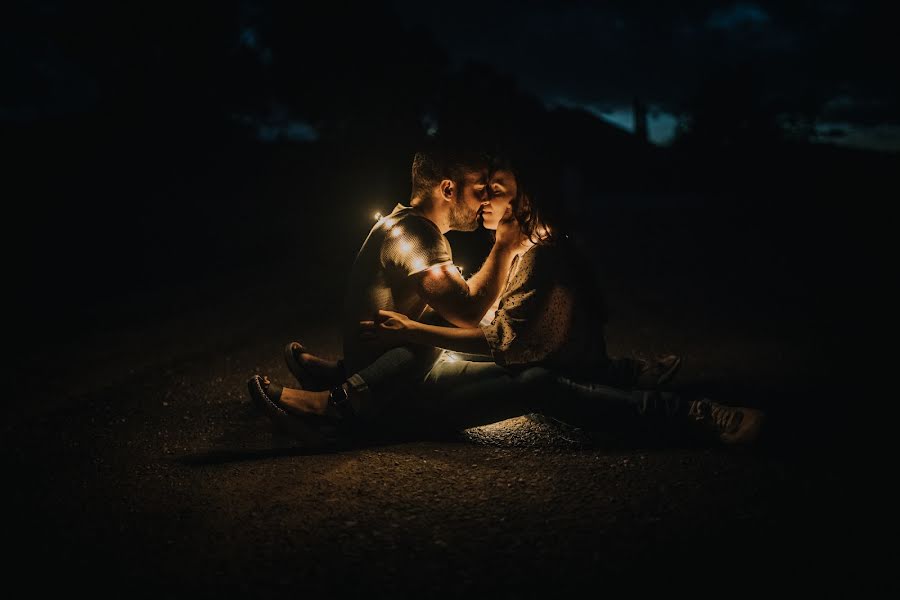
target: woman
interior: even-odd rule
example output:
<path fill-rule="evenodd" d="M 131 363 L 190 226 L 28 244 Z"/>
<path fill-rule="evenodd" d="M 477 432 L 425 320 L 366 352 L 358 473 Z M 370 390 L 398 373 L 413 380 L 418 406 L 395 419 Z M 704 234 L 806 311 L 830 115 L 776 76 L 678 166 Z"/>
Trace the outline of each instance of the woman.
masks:
<path fill-rule="evenodd" d="M 612 386 L 629 387 L 642 371 L 652 375 L 659 384 L 671 379 L 681 362 L 675 357 L 666 357 L 651 369 L 629 360 L 612 360 L 607 356 L 604 332 L 607 312 L 590 264 L 569 238 L 563 213 L 542 194 L 536 182 L 525 180 L 524 172 L 507 163 L 496 166 L 489 182 L 489 204 L 482 213 L 484 227 L 495 230 L 501 221 L 516 220 L 521 234 L 521 247 L 494 316 L 477 327 L 457 328 L 418 322 L 396 312 L 380 311 L 378 320 L 361 322 L 361 338 L 394 344 L 420 344 L 468 354 L 491 356 L 492 362 L 465 361 L 445 351 L 417 391 L 415 407 L 431 418 L 460 428 L 485 424 L 527 412 L 542 412 L 568 420 L 582 415 L 613 411 L 671 418 L 694 417 L 724 442 L 748 442 L 757 435 L 762 415 L 751 409 L 733 409 L 703 400 L 686 403 L 673 394 L 622 391 Z M 295 390 L 290 390 L 282 406 L 293 413 L 309 412 Z M 308 372 L 321 365 L 311 355 L 303 355 L 300 362 Z M 281 390 L 270 388 L 269 396 L 281 396 Z"/>

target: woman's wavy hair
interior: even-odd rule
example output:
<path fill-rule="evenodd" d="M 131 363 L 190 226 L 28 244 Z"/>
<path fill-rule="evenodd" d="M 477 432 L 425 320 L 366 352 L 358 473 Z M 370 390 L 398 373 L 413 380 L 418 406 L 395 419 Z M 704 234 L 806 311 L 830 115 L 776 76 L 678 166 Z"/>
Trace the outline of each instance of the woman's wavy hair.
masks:
<path fill-rule="evenodd" d="M 558 182 L 554 175 L 556 170 L 547 164 L 542 164 L 526 156 L 515 156 L 508 154 L 499 154 L 494 157 L 491 167 L 492 172 L 506 169 L 514 174 L 517 185 L 517 194 L 511 203 L 513 215 L 517 221 L 523 234 L 527 236 L 532 243 L 542 245 L 552 245 L 567 235 L 568 225 L 559 197 L 560 191 Z"/>

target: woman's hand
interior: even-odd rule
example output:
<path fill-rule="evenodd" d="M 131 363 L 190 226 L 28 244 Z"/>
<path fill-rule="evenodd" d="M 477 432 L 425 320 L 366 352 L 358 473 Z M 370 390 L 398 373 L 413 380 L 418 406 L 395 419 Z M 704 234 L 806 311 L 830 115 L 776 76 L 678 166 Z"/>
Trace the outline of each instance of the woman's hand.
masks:
<path fill-rule="evenodd" d="M 386 342 L 390 344 L 409 342 L 411 333 L 418 323 L 403 314 L 391 311 L 379 310 L 375 321 L 360 321 L 360 340 Z"/>

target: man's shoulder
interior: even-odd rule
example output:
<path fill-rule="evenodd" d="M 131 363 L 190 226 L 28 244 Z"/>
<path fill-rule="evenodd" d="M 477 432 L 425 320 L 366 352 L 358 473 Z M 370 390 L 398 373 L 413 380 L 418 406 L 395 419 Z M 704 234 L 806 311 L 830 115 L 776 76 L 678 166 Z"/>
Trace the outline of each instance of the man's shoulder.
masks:
<path fill-rule="evenodd" d="M 409 275 L 435 264 L 452 260 L 449 243 L 435 224 L 413 208 L 399 207 L 379 224 L 381 231 L 380 256 L 383 265 L 396 265 Z"/>
<path fill-rule="evenodd" d="M 393 231 L 398 231 L 393 237 L 406 236 L 410 236 L 421 237 L 429 239 L 442 239 L 444 237 L 435 223 L 411 207 L 402 207 L 392 213 L 388 218 L 387 226 Z"/>

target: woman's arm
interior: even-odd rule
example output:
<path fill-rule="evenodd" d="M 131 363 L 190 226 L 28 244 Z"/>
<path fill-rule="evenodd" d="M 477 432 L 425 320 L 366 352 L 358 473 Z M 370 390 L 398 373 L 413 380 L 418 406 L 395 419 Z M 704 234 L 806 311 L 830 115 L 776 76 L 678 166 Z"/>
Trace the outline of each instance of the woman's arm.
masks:
<path fill-rule="evenodd" d="M 377 323 L 373 321 L 361 321 L 361 339 L 378 339 L 383 341 L 427 345 L 454 351 L 475 354 L 490 355 L 491 349 L 481 329 L 477 327 L 469 328 L 446 327 L 426 324 L 415 321 L 402 314 L 390 311 L 379 311 L 379 319 Z"/>

